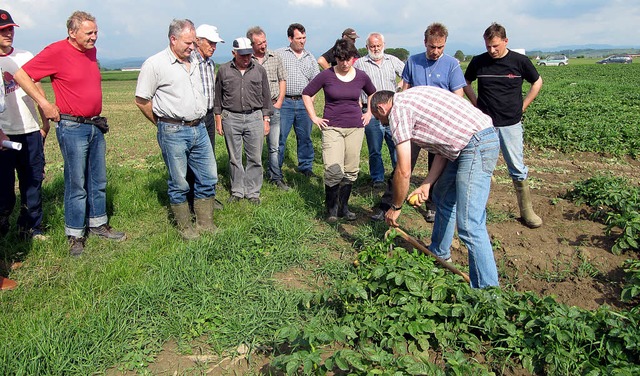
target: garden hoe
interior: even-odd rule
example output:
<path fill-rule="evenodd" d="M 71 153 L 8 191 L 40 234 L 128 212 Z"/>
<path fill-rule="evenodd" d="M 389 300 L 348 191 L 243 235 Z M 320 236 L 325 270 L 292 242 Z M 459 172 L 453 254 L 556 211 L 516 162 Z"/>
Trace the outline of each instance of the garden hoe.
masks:
<path fill-rule="evenodd" d="M 399 227 L 393 227 L 388 230 L 385 234 L 385 240 L 390 233 L 395 230 L 400 236 L 416 248 L 425 254 L 434 257 L 438 263 L 453 273 L 458 275 L 462 277 L 467 283 L 471 283 L 468 275 L 458 269 L 450 263 L 432 253 L 424 243 L 417 239 L 409 235 Z"/>

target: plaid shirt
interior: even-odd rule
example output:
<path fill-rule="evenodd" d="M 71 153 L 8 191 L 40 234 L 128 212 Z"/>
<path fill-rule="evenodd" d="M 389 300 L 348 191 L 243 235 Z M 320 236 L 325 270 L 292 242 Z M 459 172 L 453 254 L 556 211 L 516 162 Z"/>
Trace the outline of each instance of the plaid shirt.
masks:
<path fill-rule="evenodd" d="M 463 98 L 444 89 L 431 86 L 418 86 L 394 95 L 393 104 L 389 117 L 392 136 L 396 144 L 411 140 L 421 147 L 435 154 L 439 154 L 450 160 L 455 160 L 467 145 L 475 133 L 492 126 L 491 118 L 483 113 Z"/>
<path fill-rule="evenodd" d="M 197 58 L 198 64 L 199 69 L 201 74 L 203 87 L 203 92 L 207 101 L 207 110 L 211 110 L 214 105 L 215 74 L 215 63 L 211 58 L 205 59 L 196 49 L 192 54 Z"/>
<path fill-rule="evenodd" d="M 377 90 L 385 90 L 396 91 L 397 84 L 396 81 L 396 77 L 401 77 L 404 67 L 404 63 L 396 57 L 392 55 L 384 54 L 381 64 L 378 64 L 368 56 L 370 55 L 357 59 L 353 66 L 364 71 L 371 79 Z M 360 97 L 364 106 L 367 102 L 367 96 L 363 93 Z"/>
<path fill-rule="evenodd" d="M 303 54 L 299 59 L 290 46 L 275 50 L 282 59 L 282 61 L 287 72 L 286 95 L 291 96 L 299 96 L 308 83 L 320 72 L 316 59 L 312 54 L 305 50 Z"/>
<path fill-rule="evenodd" d="M 261 65 L 264 67 L 267 73 L 272 100 L 276 101 L 280 93 L 279 86 L 279 81 L 287 81 L 287 72 L 284 67 L 281 57 L 270 50 L 267 50 Z M 255 64 L 259 64 L 258 59 L 252 55 Z"/>

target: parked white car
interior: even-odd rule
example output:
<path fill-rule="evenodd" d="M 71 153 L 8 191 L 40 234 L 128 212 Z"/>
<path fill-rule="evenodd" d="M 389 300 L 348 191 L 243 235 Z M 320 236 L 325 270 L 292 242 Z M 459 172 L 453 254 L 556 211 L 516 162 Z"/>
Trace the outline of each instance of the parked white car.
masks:
<path fill-rule="evenodd" d="M 540 66 L 561 66 L 568 65 L 569 63 L 569 59 L 564 55 L 552 55 L 540 60 L 536 63 Z"/>

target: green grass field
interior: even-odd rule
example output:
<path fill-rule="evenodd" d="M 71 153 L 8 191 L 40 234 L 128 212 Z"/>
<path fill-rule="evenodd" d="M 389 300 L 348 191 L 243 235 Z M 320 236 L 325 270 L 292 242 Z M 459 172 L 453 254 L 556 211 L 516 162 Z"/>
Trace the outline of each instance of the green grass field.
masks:
<path fill-rule="evenodd" d="M 284 171 L 286 181 L 296 188 L 285 193 L 266 183 L 262 190 L 263 205 L 230 204 L 214 215 L 219 232 L 184 243 L 168 219 L 167 174 L 155 137 L 156 131 L 134 105 L 135 72 L 107 72 L 103 83 L 104 113 L 112 127 L 107 137 L 108 209 L 112 226 L 127 231 L 128 240 L 119 244 L 89 237 L 84 255 L 79 259 L 70 258 L 63 228 L 63 165 L 53 130 L 46 142 L 45 222 L 50 239 L 44 243 L 19 243 L 15 229 L 0 242 L 0 255 L 8 264 L 21 261 L 23 266 L 9 273 L 20 285 L 17 290 L 0 293 L 0 375 L 78 375 L 101 374 L 111 367 L 143 373 L 167 340 L 175 340 L 187 354 L 194 339 L 203 340 L 219 354 L 242 344 L 276 346 L 293 343 L 306 353 L 294 352 L 280 360 L 283 370 L 321 373 L 318 350 L 312 345 L 336 339 L 344 351 L 332 358 L 336 365 L 358 375 L 384 368 L 405 374 L 420 369 L 400 352 L 355 346 L 355 333 L 374 342 L 380 339 L 377 327 L 395 322 L 395 341 L 422 332 L 420 345 L 407 345 L 408 353 L 436 338 L 450 374 L 484 374 L 485 370 L 465 356 L 475 350 L 448 336 L 427 339 L 431 324 L 458 336 L 467 335 L 471 344 L 493 347 L 495 361 L 515 359 L 526 369 L 539 369 L 540 359 L 554 359 L 558 373 L 572 374 L 609 368 L 588 368 L 589 357 L 615 356 L 598 361 L 632 373 L 639 370 L 624 354 L 624 345 L 632 346 L 630 358 L 638 354 L 638 313 L 601 311 L 594 313 L 570 310 L 549 301 L 510 293 L 472 292 L 440 271 L 422 283 L 421 291 L 433 291 L 433 323 L 420 321 L 425 326 L 411 327 L 407 324 L 418 320 L 405 311 L 388 311 L 394 304 L 377 305 L 361 296 L 384 284 L 395 293 L 376 298 L 388 302 L 409 299 L 418 293 L 401 293 L 406 279 L 433 270 L 433 263 L 415 256 L 381 257 L 387 247 L 381 241 L 387 226 L 377 223 L 362 223 L 352 236 L 346 236 L 340 225 L 327 225 L 323 220 L 323 181 L 316 178 L 308 180 L 295 172 L 295 142 L 290 138 Z M 640 64 L 609 66 L 582 63 L 588 59 L 573 59 L 568 67 L 540 67 L 545 82 L 543 91 L 526 114 L 527 140 L 533 147 L 637 157 L 639 148 Z M 581 324 L 578 330 L 616 328 L 619 341 L 611 345 L 602 337 L 560 338 L 558 344 L 539 350 L 532 342 L 522 346 L 528 330 L 551 335 L 553 325 L 571 334 L 579 331 L 568 326 Z M 378 196 L 366 188 L 369 181 L 365 146 L 353 204 L 357 208 L 371 208 Z M 224 203 L 228 195 L 228 159 L 222 137 L 217 137 L 216 152 L 220 176 L 219 197 Z M 286 287 L 276 276 L 296 270 L 305 286 L 317 286 L 320 297 L 308 288 Z M 496 320 L 473 329 L 461 319 L 464 312 Z M 322 174 L 318 129 L 313 130 L 316 153 L 314 172 Z M 521 320 L 531 317 L 529 329 L 505 321 L 519 312 Z M 379 322 L 366 322 L 366 313 L 390 314 Z M 372 266 L 354 270 L 351 263 L 361 250 L 360 260 Z M 588 348 L 587 358 L 566 349 L 579 343 L 581 351 Z M 445 371 L 425 366 L 436 375 Z M 421 216 L 408 210 L 406 216 Z"/>

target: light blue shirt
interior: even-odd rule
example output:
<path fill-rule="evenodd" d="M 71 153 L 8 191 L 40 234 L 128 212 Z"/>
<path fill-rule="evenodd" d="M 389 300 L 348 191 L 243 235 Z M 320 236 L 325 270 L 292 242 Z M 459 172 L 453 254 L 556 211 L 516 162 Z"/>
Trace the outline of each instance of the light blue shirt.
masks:
<path fill-rule="evenodd" d="M 458 60 L 444 53 L 438 60 L 431 60 L 426 58 L 426 53 L 419 53 L 411 56 L 407 61 L 401 78 L 412 87 L 421 86 L 433 86 L 442 88 L 453 92 L 466 86 L 466 81 L 463 73 L 460 67 Z"/>

